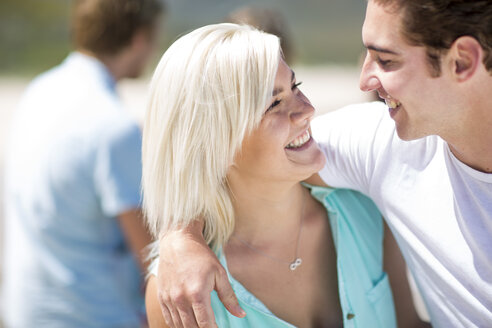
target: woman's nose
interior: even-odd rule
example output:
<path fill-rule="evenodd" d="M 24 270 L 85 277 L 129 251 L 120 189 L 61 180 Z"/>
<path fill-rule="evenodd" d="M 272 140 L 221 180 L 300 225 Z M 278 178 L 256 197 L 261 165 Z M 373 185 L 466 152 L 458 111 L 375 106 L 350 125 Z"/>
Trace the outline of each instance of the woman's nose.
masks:
<path fill-rule="evenodd" d="M 313 116 L 314 116 L 315 110 L 311 103 L 310 102 L 307 97 L 306 98 L 303 94 L 298 96 L 296 102 L 294 109 L 291 113 L 291 118 L 294 122 L 298 123 L 302 123 L 304 121 L 310 121 Z"/>

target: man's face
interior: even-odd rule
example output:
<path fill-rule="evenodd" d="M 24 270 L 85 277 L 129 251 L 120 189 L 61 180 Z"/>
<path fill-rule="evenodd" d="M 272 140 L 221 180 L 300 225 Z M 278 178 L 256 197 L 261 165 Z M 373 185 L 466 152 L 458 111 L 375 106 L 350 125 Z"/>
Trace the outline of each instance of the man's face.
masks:
<path fill-rule="evenodd" d="M 137 78 L 142 74 L 152 55 L 155 50 L 157 42 L 157 38 L 159 30 L 159 26 L 160 25 L 156 24 L 151 27 L 142 28 L 138 31 L 136 33 L 132 41 L 132 48 L 133 54 L 132 59 L 132 63 L 133 64 L 129 65 L 127 77 L 132 78 Z"/>
<path fill-rule="evenodd" d="M 448 108 L 450 88 L 450 79 L 445 71 L 437 78 L 431 77 L 430 68 L 427 60 L 425 48 L 408 44 L 402 35 L 402 21 L 401 12 L 388 7 L 384 7 L 369 0 L 362 32 L 363 42 L 367 51 L 360 78 L 360 88 L 364 91 L 377 91 L 389 107 L 389 113 L 395 122 L 398 135 L 402 140 L 411 140 L 434 134 L 441 134 L 452 114 Z"/>

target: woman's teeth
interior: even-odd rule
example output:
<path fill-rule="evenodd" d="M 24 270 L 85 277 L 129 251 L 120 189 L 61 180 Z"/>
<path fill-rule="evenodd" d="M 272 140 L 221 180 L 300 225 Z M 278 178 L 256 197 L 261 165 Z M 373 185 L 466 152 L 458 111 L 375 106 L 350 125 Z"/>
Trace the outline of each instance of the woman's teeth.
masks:
<path fill-rule="evenodd" d="M 392 109 L 396 108 L 401 105 L 401 103 L 397 101 L 390 99 L 385 99 L 385 101 L 387 105 L 390 109 Z"/>
<path fill-rule="evenodd" d="M 302 146 L 308 141 L 309 141 L 311 137 L 309 132 L 307 129 L 302 135 L 298 137 L 288 144 L 286 148 L 298 148 Z"/>

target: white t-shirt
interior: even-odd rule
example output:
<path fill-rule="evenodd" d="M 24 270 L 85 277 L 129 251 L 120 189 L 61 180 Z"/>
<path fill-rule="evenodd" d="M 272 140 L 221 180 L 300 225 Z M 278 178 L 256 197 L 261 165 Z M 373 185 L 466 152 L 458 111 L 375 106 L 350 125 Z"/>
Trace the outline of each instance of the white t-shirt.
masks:
<path fill-rule="evenodd" d="M 421 292 L 434 327 L 492 327 L 492 175 L 477 171 L 467 166 L 454 157 L 445 141 L 435 135 L 412 141 L 403 141 L 397 137 L 394 123 L 390 117 L 384 104 L 377 102 L 367 104 L 354 105 L 316 118 L 312 123 L 313 134 L 327 158 L 327 164 L 319 174 L 327 184 L 334 187 L 350 188 L 363 192 L 374 200 L 385 217 L 399 244 L 403 254 Z"/>

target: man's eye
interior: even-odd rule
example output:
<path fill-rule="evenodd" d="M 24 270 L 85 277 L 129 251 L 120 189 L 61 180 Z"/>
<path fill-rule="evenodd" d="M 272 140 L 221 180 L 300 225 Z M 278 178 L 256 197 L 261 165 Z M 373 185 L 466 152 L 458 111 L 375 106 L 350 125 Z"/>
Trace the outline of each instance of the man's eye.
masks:
<path fill-rule="evenodd" d="M 378 58 L 377 61 L 380 66 L 384 68 L 385 67 L 389 66 L 392 62 L 391 60 L 384 60 L 380 58 Z"/>
<path fill-rule="evenodd" d="M 275 100 L 268 108 L 265 113 L 269 112 L 271 110 L 276 106 L 279 104 L 280 104 L 280 100 Z"/>

